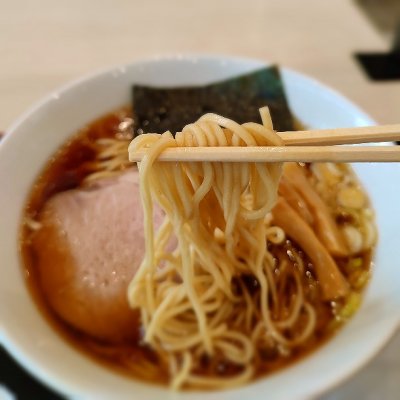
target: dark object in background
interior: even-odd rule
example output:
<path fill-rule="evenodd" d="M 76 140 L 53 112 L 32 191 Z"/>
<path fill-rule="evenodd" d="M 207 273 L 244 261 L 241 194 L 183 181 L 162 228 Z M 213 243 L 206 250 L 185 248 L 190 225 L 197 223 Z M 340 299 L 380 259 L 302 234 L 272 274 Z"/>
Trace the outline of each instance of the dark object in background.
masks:
<path fill-rule="evenodd" d="M 385 35 L 392 35 L 396 30 L 398 24 L 400 20 L 400 0 L 354 0 L 355 4 L 359 7 L 369 20 L 379 32 Z"/>
<path fill-rule="evenodd" d="M 392 50 L 387 53 L 360 53 L 355 55 L 358 60 L 371 80 L 384 81 L 400 79 L 400 22 L 399 24 L 396 33 L 393 45 Z"/>
<path fill-rule="evenodd" d="M 274 66 L 255 71 L 255 72 L 204 86 L 169 88 L 160 88 L 135 85 L 133 91 L 134 130 L 135 135 L 143 133 L 162 133 L 168 130 L 174 133 L 182 130 L 185 125 L 195 121 L 205 113 L 213 112 L 241 123 L 248 122 L 261 122 L 258 109 L 265 105 L 269 106 L 275 129 L 279 131 L 294 130 L 293 119 L 287 103 L 283 85 L 278 68 Z"/>
<path fill-rule="evenodd" d="M 393 44 L 391 50 L 385 53 L 374 52 L 364 53 L 357 53 L 355 56 L 369 78 L 376 81 L 387 81 L 400 79 L 400 0 L 355 0 L 356 3 L 362 10 L 377 29 L 384 35 L 388 37 L 393 36 Z"/>
<path fill-rule="evenodd" d="M 388 53 L 361 53 L 355 55 L 357 59 L 371 80 L 380 81 L 387 81 L 400 79 L 400 52 L 390 52 Z"/>
<path fill-rule="evenodd" d="M 60 400 L 64 399 L 35 380 L 26 372 L 6 353 L 4 349 L 0 346 L 0 385 L 2 385 L 14 395 L 16 399 L 21 400 L 39 399 L 42 400 Z"/>

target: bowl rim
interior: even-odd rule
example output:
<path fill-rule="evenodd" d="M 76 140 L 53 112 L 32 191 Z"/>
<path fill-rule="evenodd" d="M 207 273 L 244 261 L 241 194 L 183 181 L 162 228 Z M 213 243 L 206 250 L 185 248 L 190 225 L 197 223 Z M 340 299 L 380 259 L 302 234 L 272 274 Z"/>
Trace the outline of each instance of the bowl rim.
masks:
<path fill-rule="evenodd" d="M 13 136 L 13 132 L 21 126 L 29 116 L 34 114 L 48 103 L 74 88 L 117 71 L 123 71 L 134 65 L 143 65 L 167 61 L 177 62 L 199 60 L 216 62 L 220 61 L 228 63 L 237 62 L 252 62 L 255 66 L 270 65 L 268 61 L 248 57 L 203 53 L 179 53 L 175 54 L 156 55 L 139 59 L 119 65 L 99 69 L 96 71 L 71 80 L 46 95 L 25 110 L 7 129 L 0 146 L 0 155 Z M 81 393 L 67 384 L 68 380 L 61 377 L 52 381 L 49 380 L 45 373 L 46 367 L 35 369 L 35 360 L 18 348 L 18 343 L 12 339 L 5 328 L 0 330 L 0 342 L 11 355 L 43 384 L 64 395 L 75 396 Z M 359 357 L 358 362 L 349 369 L 344 369 L 329 380 L 319 389 L 309 394 L 313 397 L 317 397 L 351 378 L 383 349 L 399 328 L 400 324 L 400 316 L 398 320 L 381 338 L 380 343 L 364 357 Z M 322 89 L 353 109 L 366 121 L 371 124 L 377 123 L 370 116 L 357 105 L 336 90 L 316 79 L 287 67 L 279 67 L 286 73 L 299 77 L 313 86 Z"/>

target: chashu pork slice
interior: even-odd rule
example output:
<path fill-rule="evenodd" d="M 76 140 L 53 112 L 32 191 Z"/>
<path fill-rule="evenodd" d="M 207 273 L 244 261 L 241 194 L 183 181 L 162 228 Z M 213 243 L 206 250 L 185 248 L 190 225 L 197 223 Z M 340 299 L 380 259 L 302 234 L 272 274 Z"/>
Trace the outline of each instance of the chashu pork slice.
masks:
<path fill-rule="evenodd" d="M 136 168 L 115 177 L 104 179 L 88 189 L 76 189 L 62 192 L 49 199 L 40 214 L 39 221 L 42 226 L 33 236 L 33 247 L 36 255 L 40 282 L 47 301 L 58 316 L 78 330 L 104 341 L 116 343 L 134 338 L 138 328 L 138 312 L 129 308 L 127 297 L 127 287 L 138 268 L 144 255 L 143 215 L 139 193 L 139 177 Z M 163 217 L 160 209 L 156 208 L 154 214 L 155 225 L 159 225 Z"/>

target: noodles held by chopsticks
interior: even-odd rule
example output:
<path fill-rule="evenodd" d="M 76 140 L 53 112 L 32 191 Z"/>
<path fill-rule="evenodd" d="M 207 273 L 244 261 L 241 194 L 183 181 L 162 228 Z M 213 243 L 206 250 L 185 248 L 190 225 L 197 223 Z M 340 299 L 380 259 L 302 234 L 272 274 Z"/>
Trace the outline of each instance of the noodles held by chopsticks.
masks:
<path fill-rule="evenodd" d="M 273 274 L 275 261 L 267 248 L 267 241 L 284 242 L 285 235 L 281 228 L 270 225 L 270 212 L 277 199 L 277 191 L 282 169 L 281 163 L 157 163 L 157 156 L 168 147 L 213 146 L 268 146 L 283 145 L 282 140 L 273 130 L 268 108 L 261 108 L 262 124 L 248 123 L 240 125 L 233 121 L 214 114 L 206 114 L 195 123 L 188 125 L 173 138 L 172 133 L 142 135 L 134 139 L 129 147 L 130 154 L 145 149 L 147 154 L 139 165 L 142 201 L 145 217 L 146 254 L 137 274 L 130 283 L 128 297 L 131 307 L 140 309 L 144 333 L 143 341 L 153 348 L 170 368 L 171 387 L 176 389 L 189 384 L 201 387 L 219 388 L 240 385 L 252 378 L 259 349 L 289 348 L 306 340 L 313 331 L 316 321 L 314 308 L 304 299 L 303 289 L 296 271 L 288 272 L 293 279 L 294 290 L 286 316 L 272 315 L 272 310 L 280 309 L 279 301 L 287 303 L 288 299 L 279 297 Z M 211 378 L 197 372 L 212 358 L 230 366 L 234 372 L 220 378 Z M 155 233 L 152 219 L 153 201 L 157 202 L 166 213 L 163 225 Z M 253 292 L 242 278 L 251 275 L 258 289 Z M 173 251 L 169 250 L 174 239 L 177 243 Z"/>

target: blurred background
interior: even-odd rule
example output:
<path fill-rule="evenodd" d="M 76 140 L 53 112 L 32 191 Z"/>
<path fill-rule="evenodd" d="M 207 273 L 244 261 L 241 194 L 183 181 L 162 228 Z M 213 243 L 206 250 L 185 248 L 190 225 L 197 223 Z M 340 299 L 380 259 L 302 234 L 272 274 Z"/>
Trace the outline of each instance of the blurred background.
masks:
<path fill-rule="evenodd" d="M 245 56 L 278 63 L 312 76 L 336 89 L 356 103 L 380 123 L 397 123 L 400 119 L 400 0 L 204 0 L 200 1 L 186 0 L 159 1 L 153 0 L 0 0 L 0 130 L 5 130 L 22 112 L 49 92 L 71 80 L 100 69 L 158 55 L 186 53 L 206 53 Z M 398 399 L 400 391 L 400 335 L 390 345 L 370 364 L 348 382 L 320 399 L 329 400 L 356 398 L 371 399 Z M 2 350 L 0 358 L 0 398 L 56 398 L 54 394 L 43 389 L 20 370 Z"/>
<path fill-rule="evenodd" d="M 371 82 L 353 56 L 358 52 L 386 52 L 391 48 L 397 23 L 400 19 L 400 2 L 396 0 L 335 0 L 331 1 L 309 0 L 204 0 L 200 1 L 186 0 L 159 1 L 155 0 L 57 0 L 0 0 L 0 84 L 1 128 L 5 129 L 23 110 L 47 93 L 70 80 L 98 69 L 155 55 L 192 52 L 219 53 L 252 57 L 273 61 L 309 74 L 342 92 L 382 123 L 398 122 L 397 112 L 400 101 L 400 80 L 388 83 Z"/>

